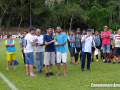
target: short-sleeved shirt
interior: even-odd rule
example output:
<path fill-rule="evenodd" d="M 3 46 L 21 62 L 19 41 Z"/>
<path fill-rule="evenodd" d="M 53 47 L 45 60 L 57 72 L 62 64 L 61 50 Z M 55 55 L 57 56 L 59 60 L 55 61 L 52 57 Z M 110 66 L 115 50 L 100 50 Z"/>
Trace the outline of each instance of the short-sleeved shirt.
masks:
<path fill-rule="evenodd" d="M 25 44 L 24 49 L 24 53 L 29 53 L 33 52 L 34 46 L 31 44 L 35 42 L 35 40 L 34 36 L 29 33 L 25 36 L 24 46 Z"/>
<path fill-rule="evenodd" d="M 110 44 L 110 38 L 105 38 L 103 39 L 102 40 L 102 45 Z M 105 37 L 106 36 L 105 32 L 102 32 L 101 37 Z M 110 30 L 109 32 L 108 30 L 107 33 L 110 37 L 111 33 Z"/>
<path fill-rule="evenodd" d="M 67 37 L 65 33 L 60 33 L 62 34 L 57 34 L 56 39 L 56 41 L 59 43 L 57 44 L 62 44 L 62 43 L 67 42 Z M 62 52 L 67 52 L 67 44 L 65 44 L 61 46 L 57 46 L 56 49 L 56 51 L 59 52 L 64 53 Z"/>
<path fill-rule="evenodd" d="M 25 39 L 24 38 L 26 37 L 24 37 L 20 38 L 20 41 L 18 42 L 22 43 L 22 47 L 24 50 L 24 43 Z"/>
<path fill-rule="evenodd" d="M 54 52 L 55 51 L 54 42 L 48 45 L 46 45 L 45 50 L 45 52 Z M 44 38 L 44 42 L 49 42 L 55 39 L 54 38 L 52 35 L 54 34 L 49 34 L 51 35 L 45 35 Z"/>
<path fill-rule="evenodd" d="M 111 34 L 110 37 L 113 38 L 114 38 L 114 34 Z M 114 40 L 110 40 L 111 45 L 112 45 L 112 41 Z"/>
<path fill-rule="evenodd" d="M 43 35 L 37 36 L 38 35 L 33 36 L 36 38 L 34 39 L 38 39 L 38 41 L 36 45 L 35 46 L 35 52 L 43 52 L 44 50 L 44 46 L 40 46 L 42 43 L 43 45 Z"/>
<path fill-rule="evenodd" d="M 70 47 L 75 47 L 75 42 L 70 42 Z M 70 36 L 72 35 L 69 36 L 71 41 L 75 40 L 74 39 L 74 36 Z"/>
<path fill-rule="evenodd" d="M 113 39 L 115 40 L 115 47 L 119 47 L 120 49 L 120 35 L 116 34 Z"/>
<path fill-rule="evenodd" d="M 7 52 L 7 54 L 15 54 L 15 51 L 11 51 L 13 52 Z M 15 44 L 15 41 L 13 40 L 12 44 Z M 5 44 L 7 44 L 7 40 L 6 39 Z"/>
<path fill-rule="evenodd" d="M 92 36 L 89 36 L 89 38 L 88 36 L 82 44 L 82 52 L 87 52 L 91 53 L 92 51 L 92 46 L 95 45 L 94 41 Z M 86 35 L 81 38 L 83 39 L 87 36 Z"/>
<path fill-rule="evenodd" d="M 96 46 L 100 46 L 101 45 L 100 36 L 98 34 L 96 37 L 95 35 L 96 41 L 95 42 L 97 43 Z"/>
<path fill-rule="evenodd" d="M 80 47 L 81 45 L 80 46 L 81 42 L 80 44 L 81 40 L 80 42 L 81 38 L 81 35 L 80 34 L 76 34 L 75 37 L 75 45 L 76 47 Z"/>

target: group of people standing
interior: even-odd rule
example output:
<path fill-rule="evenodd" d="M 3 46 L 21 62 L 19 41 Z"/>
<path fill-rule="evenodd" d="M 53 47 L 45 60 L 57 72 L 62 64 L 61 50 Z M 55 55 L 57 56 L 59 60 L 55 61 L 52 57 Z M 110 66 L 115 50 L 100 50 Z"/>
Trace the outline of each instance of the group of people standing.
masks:
<path fill-rule="evenodd" d="M 57 72 L 56 76 L 59 76 L 60 74 L 60 70 L 61 62 L 63 63 L 64 75 L 65 76 L 67 76 L 66 72 L 67 52 L 69 48 L 70 56 L 71 56 L 70 60 L 70 64 L 75 65 L 78 63 L 81 62 L 81 71 L 84 71 L 85 66 L 85 62 L 86 56 L 87 54 L 87 70 L 91 70 L 90 67 L 90 63 L 93 62 L 94 62 L 94 51 L 98 49 L 101 53 L 101 60 L 103 60 L 105 64 L 107 61 L 107 56 L 108 58 L 108 63 L 111 63 L 111 56 L 114 56 L 114 60 L 113 64 L 115 64 L 116 57 L 119 57 L 119 59 L 118 63 L 120 63 L 120 30 L 118 30 L 118 34 L 115 35 L 113 34 L 111 29 L 108 31 L 108 27 L 107 26 L 103 26 L 104 31 L 100 35 L 98 31 L 95 31 L 95 36 L 94 33 L 94 29 L 90 29 L 84 30 L 83 29 L 82 34 L 80 28 L 77 28 L 76 32 L 76 34 L 74 30 L 71 30 L 70 35 L 67 36 L 66 33 L 62 32 L 62 30 L 61 26 L 57 26 L 56 31 L 57 33 L 55 37 L 54 37 L 53 33 L 52 28 L 51 26 L 46 26 L 46 30 L 47 34 L 43 36 L 42 34 L 41 36 L 41 31 L 40 29 L 36 29 L 33 27 L 32 26 L 29 30 L 29 34 L 26 30 L 23 34 L 23 36 L 20 40 L 20 46 L 22 49 L 23 56 L 26 69 L 27 72 L 26 75 L 30 75 L 32 77 L 37 76 L 37 75 L 33 73 L 34 61 L 34 56 L 33 52 L 35 47 L 36 70 L 38 74 L 42 72 L 43 63 L 45 65 L 46 77 L 49 77 L 49 75 L 55 75 L 52 71 L 52 68 L 56 61 L 58 69 L 58 74 Z M 7 70 L 9 70 L 9 69 L 8 65 L 10 60 L 12 60 L 12 65 L 14 69 L 14 60 L 16 60 L 15 55 L 15 45 L 14 41 L 11 36 L 12 35 L 8 35 L 8 39 L 5 43 L 5 44 L 7 51 Z M 96 56 L 97 62 L 99 61 L 98 56 L 97 54 Z M 45 46 L 45 54 L 44 51 L 44 44 Z M 80 57 L 80 61 L 78 59 L 79 55 Z M 68 43 L 68 48 L 67 47 L 67 41 Z M 74 56 L 75 58 L 75 63 L 74 60 Z M 29 68 L 30 66 L 30 70 L 29 72 Z M 49 66 L 49 70 L 48 72 L 48 68 Z M 115 47 L 115 52 L 114 50 Z M 80 56 L 79 54 L 80 52 Z"/>

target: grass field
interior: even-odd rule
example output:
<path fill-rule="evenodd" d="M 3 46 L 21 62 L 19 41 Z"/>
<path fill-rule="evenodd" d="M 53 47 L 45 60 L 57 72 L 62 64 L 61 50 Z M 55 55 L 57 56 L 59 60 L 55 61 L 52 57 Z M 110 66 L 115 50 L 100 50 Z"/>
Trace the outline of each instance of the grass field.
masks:
<path fill-rule="evenodd" d="M 70 65 L 67 65 L 67 67 L 66 72 L 68 76 L 66 77 L 64 77 L 63 72 L 63 67 L 61 67 L 61 75 L 57 77 L 58 76 L 55 76 L 45 77 L 45 69 L 43 66 L 43 72 L 39 74 L 35 72 L 37 71 L 34 69 L 35 74 L 39 75 L 37 76 L 39 77 L 34 77 L 26 76 L 26 72 L 21 53 L 21 50 L 19 44 L 19 40 L 17 39 L 15 40 L 16 44 L 16 57 L 19 64 L 15 66 L 16 68 L 17 69 L 12 69 L 12 68 L 10 65 L 8 72 L 6 69 L 6 49 L 4 45 L 5 40 L 2 40 L 0 43 L 0 71 L 14 86 L 20 90 L 94 90 L 92 89 L 99 90 L 119 90 L 120 88 L 101 88 L 97 88 L 91 87 L 91 83 L 98 84 L 112 84 L 114 83 L 119 84 L 120 82 L 120 65 L 117 63 L 113 65 L 112 63 L 103 63 L 99 57 L 99 62 L 92 62 L 91 65 L 91 71 L 88 71 L 85 67 L 85 71 L 83 73 L 80 68 L 81 64 L 82 63 L 80 63 L 75 66 L 69 64 L 70 60 L 70 56 L 68 51 L 68 58 L 67 63 Z M 0 90 L 11 90 L 9 86 L 0 78 Z M 56 74 L 57 74 L 57 66 L 54 65 L 53 69 L 53 73 Z"/>

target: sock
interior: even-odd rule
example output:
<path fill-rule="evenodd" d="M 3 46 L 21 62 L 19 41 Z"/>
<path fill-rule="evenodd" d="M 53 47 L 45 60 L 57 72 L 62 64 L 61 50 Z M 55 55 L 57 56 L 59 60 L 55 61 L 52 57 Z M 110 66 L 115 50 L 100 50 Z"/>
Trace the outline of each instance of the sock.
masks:
<path fill-rule="evenodd" d="M 115 62 L 115 61 L 114 60 L 114 62 Z"/>

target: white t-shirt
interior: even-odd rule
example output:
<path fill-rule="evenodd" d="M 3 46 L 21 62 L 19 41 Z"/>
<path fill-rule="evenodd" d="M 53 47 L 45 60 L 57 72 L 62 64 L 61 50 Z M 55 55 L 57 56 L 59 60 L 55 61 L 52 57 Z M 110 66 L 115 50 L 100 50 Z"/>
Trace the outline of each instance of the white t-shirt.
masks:
<path fill-rule="evenodd" d="M 37 39 L 38 39 L 38 41 L 36 45 L 35 46 L 35 52 L 44 52 L 44 46 L 39 46 L 43 44 L 43 35 L 37 36 L 35 34 L 34 38 Z"/>
<path fill-rule="evenodd" d="M 88 36 L 82 44 L 82 52 L 87 52 L 91 53 L 93 51 L 91 50 L 93 45 L 95 45 L 94 41 L 92 36 L 89 36 L 89 38 Z M 87 36 L 86 35 L 81 38 L 83 39 Z"/>
<path fill-rule="evenodd" d="M 116 34 L 114 37 L 115 43 L 115 47 L 119 47 L 120 49 L 120 35 Z"/>
<path fill-rule="evenodd" d="M 35 42 L 35 40 L 34 36 L 29 33 L 25 36 L 25 38 L 24 45 L 25 43 L 24 49 L 24 53 L 28 53 L 33 52 L 34 46 L 31 44 Z"/>

